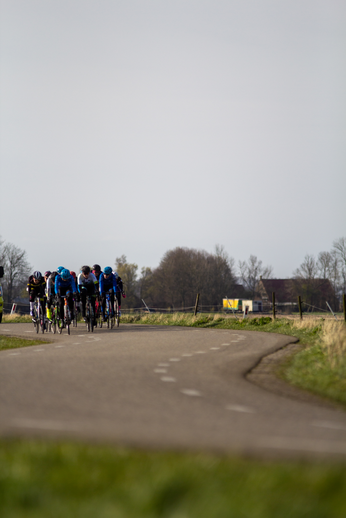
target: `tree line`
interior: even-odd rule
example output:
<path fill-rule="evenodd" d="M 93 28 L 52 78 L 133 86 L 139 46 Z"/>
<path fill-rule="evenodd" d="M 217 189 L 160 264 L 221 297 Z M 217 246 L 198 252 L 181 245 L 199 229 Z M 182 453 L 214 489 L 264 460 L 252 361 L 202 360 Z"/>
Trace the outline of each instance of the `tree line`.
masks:
<path fill-rule="evenodd" d="M 139 276 L 137 263 L 128 263 L 125 254 L 115 260 L 115 266 L 126 287 L 127 299 L 126 308 L 144 307 L 143 300 L 149 308 L 158 308 L 185 309 L 193 307 L 199 292 L 201 305 L 218 310 L 224 297 L 253 299 L 257 297 L 259 280 L 273 278 L 273 267 L 265 264 L 254 255 L 250 255 L 249 260 L 237 262 L 227 254 L 223 246 L 217 245 L 214 253 L 188 248 L 178 247 L 165 253 L 157 268 L 143 267 Z M 346 293 L 346 237 L 335 240 L 330 251 L 320 252 L 316 258 L 312 255 L 306 255 L 301 265 L 293 271 L 292 279 L 297 290 L 303 299 L 312 304 L 321 304 L 321 296 L 327 291 L 323 291 L 328 280 L 328 295 L 333 308 L 338 309 L 343 293 Z"/>
<path fill-rule="evenodd" d="M 5 243 L 0 237 L 0 264 L 4 269 L 4 277 L 0 281 L 3 287 L 4 297 L 4 301 L 9 304 L 16 298 L 21 296 L 24 288 L 26 287 L 31 270 L 31 267 L 28 260 L 26 251 L 23 250 L 11 243 Z"/>
<path fill-rule="evenodd" d="M 143 300 L 149 308 L 166 309 L 188 309 L 194 306 L 198 292 L 201 305 L 210 308 L 218 309 L 222 303 L 222 299 L 226 296 L 230 298 L 256 298 L 259 279 L 273 279 L 273 267 L 262 263 L 255 255 L 251 255 L 247 261 L 235 261 L 225 250 L 223 246 L 217 245 L 213 253 L 186 247 L 179 247 L 166 251 L 157 268 L 143 267 L 139 275 L 137 264 L 128 262 L 125 254 L 115 259 L 115 269 L 124 282 L 126 294 L 124 308 L 135 308 L 144 307 Z M 319 290 L 320 280 L 328 280 L 333 289 L 334 303 L 341 299 L 342 293 L 346 293 L 346 237 L 334 241 L 331 251 L 321 252 L 317 257 L 306 255 L 303 262 L 293 273 L 291 278 L 299 281 L 300 294 L 312 301 Z M 0 238 L 0 263 L 4 268 L 4 277 L 2 281 L 5 302 L 10 303 L 16 298 L 22 295 L 32 268 L 28 261 L 26 252 L 13 244 L 3 242 Z"/>

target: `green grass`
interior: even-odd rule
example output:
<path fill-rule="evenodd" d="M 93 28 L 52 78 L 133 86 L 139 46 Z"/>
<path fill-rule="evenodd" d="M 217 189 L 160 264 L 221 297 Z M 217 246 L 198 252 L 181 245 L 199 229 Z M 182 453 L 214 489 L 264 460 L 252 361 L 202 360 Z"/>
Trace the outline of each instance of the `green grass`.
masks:
<path fill-rule="evenodd" d="M 21 338 L 0 335 L 0 350 L 20 348 L 45 343 L 49 343 L 48 341 L 40 340 L 32 340 Z"/>
<path fill-rule="evenodd" d="M 17 441 L 0 441 L 0 515 L 4 518 L 183 518 L 341 518 L 346 516 L 346 471 L 343 464 L 267 462 L 215 456 L 206 454 L 190 454 L 136 451 L 105 446 L 92 446 L 68 443 Z"/>

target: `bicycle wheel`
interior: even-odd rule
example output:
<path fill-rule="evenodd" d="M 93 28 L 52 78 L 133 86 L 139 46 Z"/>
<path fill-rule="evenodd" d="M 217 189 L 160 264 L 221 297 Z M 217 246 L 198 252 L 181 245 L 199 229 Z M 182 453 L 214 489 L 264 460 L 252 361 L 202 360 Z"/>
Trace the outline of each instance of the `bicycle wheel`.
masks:
<path fill-rule="evenodd" d="M 87 331 L 90 332 L 90 311 L 89 300 L 87 300 L 86 303 L 86 311 L 85 313 L 87 321 Z"/>
<path fill-rule="evenodd" d="M 56 314 L 56 309 L 57 308 L 53 307 L 52 314 L 52 325 L 53 333 L 56 334 L 57 323 Z"/>
<path fill-rule="evenodd" d="M 119 300 L 115 299 L 114 309 L 115 313 L 115 321 L 116 327 L 119 327 L 120 319 L 119 310 L 118 301 Z"/>
<path fill-rule="evenodd" d="M 90 310 L 91 308 L 90 315 L 90 327 L 92 333 L 94 330 L 94 314 L 91 306 Z"/>

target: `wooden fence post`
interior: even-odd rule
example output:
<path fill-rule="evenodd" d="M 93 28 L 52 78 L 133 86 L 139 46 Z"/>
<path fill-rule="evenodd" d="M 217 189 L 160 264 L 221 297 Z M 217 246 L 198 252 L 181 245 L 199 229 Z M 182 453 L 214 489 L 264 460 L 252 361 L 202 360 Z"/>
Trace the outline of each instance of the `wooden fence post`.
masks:
<path fill-rule="evenodd" d="M 273 315 L 273 319 L 275 319 L 275 292 L 272 292 L 272 307 Z"/>
<path fill-rule="evenodd" d="M 194 314 L 194 316 L 196 316 L 198 308 L 199 298 L 200 294 L 198 292 L 196 299 Z"/>
<path fill-rule="evenodd" d="M 302 308 L 301 297 L 299 294 L 298 299 L 298 305 L 299 311 L 300 319 L 301 321 L 303 317 L 302 316 Z"/>

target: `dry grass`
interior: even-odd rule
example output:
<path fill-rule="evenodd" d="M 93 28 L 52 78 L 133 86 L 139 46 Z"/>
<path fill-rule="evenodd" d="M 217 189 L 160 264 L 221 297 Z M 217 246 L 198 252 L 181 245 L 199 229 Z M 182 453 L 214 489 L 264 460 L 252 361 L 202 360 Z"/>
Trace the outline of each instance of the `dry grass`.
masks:
<path fill-rule="evenodd" d="M 322 329 L 321 338 L 321 346 L 327 355 L 330 362 L 332 368 L 336 368 L 340 363 L 345 361 L 346 357 L 346 327 L 343 322 L 339 322 L 334 320 L 335 321 L 328 321 L 324 322 Z"/>

